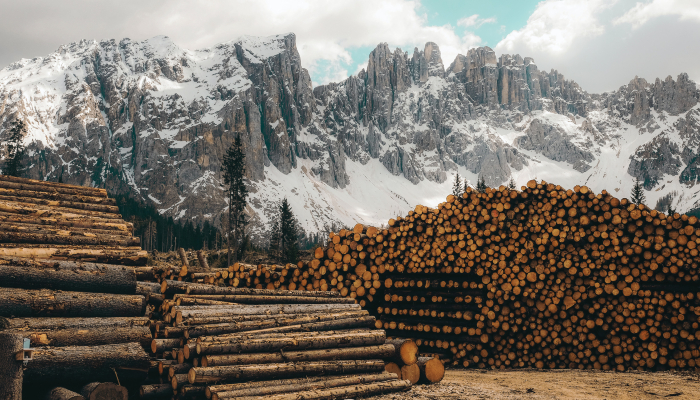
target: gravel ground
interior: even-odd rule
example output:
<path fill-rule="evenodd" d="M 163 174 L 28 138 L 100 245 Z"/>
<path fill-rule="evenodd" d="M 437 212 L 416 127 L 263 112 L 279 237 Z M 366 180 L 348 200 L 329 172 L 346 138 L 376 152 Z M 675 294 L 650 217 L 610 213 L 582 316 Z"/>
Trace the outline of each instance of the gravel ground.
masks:
<path fill-rule="evenodd" d="M 567 399 L 604 400 L 625 400 L 668 399 L 700 400 L 700 374 L 685 372 L 613 372 L 566 370 L 545 371 L 535 370 L 511 370 L 501 371 L 479 370 L 462 370 L 456 369 L 447 371 L 442 382 L 432 385 L 418 385 L 406 392 L 371 397 L 370 400 L 407 400 L 412 399 L 447 400 L 467 399 L 492 400 L 513 400 L 517 399 L 536 400 Z"/>

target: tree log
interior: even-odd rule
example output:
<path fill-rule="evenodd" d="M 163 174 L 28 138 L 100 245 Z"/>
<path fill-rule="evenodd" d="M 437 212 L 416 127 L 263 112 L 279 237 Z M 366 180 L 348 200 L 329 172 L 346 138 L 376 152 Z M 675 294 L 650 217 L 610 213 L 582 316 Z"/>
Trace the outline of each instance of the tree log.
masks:
<path fill-rule="evenodd" d="M 443 378 L 445 373 L 445 369 L 443 364 L 438 358 L 430 357 L 419 357 L 417 360 L 417 364 L 420 370 L 421 381 L 428 383 L 435 383 L 440 382 Z"/>
<path fill-rule="evenodd" d="M 100 327 L 78 328 L 51 330 L 25 331 L 21 333 L 30 339 L 32 346 L 37 347 L 51 346 L 54 347 L 77 346 L 93 346 L 111 344 L 137 342 L 143 345 L 147 345 L 152 341 L 150 329 L 146 326 L 120 327 L 111 327 L 107 329 L 101 326 Z"/>
<path fill-rule="evenodd" d="M 23 371 L 22 362 L 16 359 L 16 353 L 23 349 L 23 337 L 19 334 L 11 332 L 0 331 L 0 398 L 10 400 L 22 400 Z"/>
<path fill-rule="evenodd" d="M 127 246 L 138 246 L 141 238 L 135 237 L 116 236 L 102 235 L 86 234 L 82 235 L 77 232 L 68 231 L 70 235 L 64 235 L 59 232 L 55 234 L 47 233 L 34 233 L 16 232 L 0 231 L 0 242 L 5 243 L 56 244 L 81 246 L 92 245 Z"/>
<path fill-rule="evenodd" d="M 420 371 L 419 366 L 415 364 L 401 366 L 401 373 L 402 379 L 407 380 L 414 384 L 418 382 L 420 378 Z"/>
<path fill-rule="evenodd" d="M 54 217 L 50 217 L 45 215 L 37 216 L 36 215 L 26 216 L 14 213 L 9 213 L 0 211 L 0 222 L 7 224 L 17 224 L 58 227 L 100 230 L 110 232 L 115 232 L 112 234 L 131 234 L 133 231 L 133 224 L 122 220 L 111 220 L 107 221 L 81 216 L 76 216 L 68 218 Z"/>
<path fill-rule="evenodd" d="M 68 292 L 45 290 L 32 290 L 5 288 L 0 299 L 0 315 L 4 316 L 27 317 L 126 317 L 143 315 L 147 304 L 143 296 L 133 295 L 123 295 L 75 292 Z"/>
<path fill-rule="evenodd" d="M 299 296 L 282 296 L 260 295 L 194 295 L 196 298 L 203 299 L 242 304 L 354 304 L 358 303 L 354 299 L 342 297 L 321 297 Z M 191 297 L 192 295 L 175 295 L 176 299 L 184 296 Z"/>
<path fill-rule="evenodd" d="M 147 282 L 137 281 L 136 288 L 136 293 L 142 295 L 151 294 L 155 294 L 160 295 L 160 284 L 153 282 Z"/>
<path fill-rule="evenodd" d="M 92 382 L 82 387 L 80 391 L 81 395 L 87 400 L 103 400 L 107 399 L 112 400 L 128 400 L 128 392 L 126 388 L 110 382 Z"/>
<path fill-rule="evenodd" d="M 397 375 L 397 379 L 402 379 L 401 371 L 401 367 L 396 363 L 394 362 L 390 362 L 385 364 L 385 372 Z"/>
<path fill-rule="evenodd" d="M 239 295 L 284 296 L 324 297 L 337 297 L 341 295 L 337 292 L 307 291 L 277 290 L 254 289 L 227 287 L 222 287 L 211 285 L 196 284 L 169 280 L 165 280 L 162 284 L 162 293 L 174 294 L 175 293 L 186 293 L 190 295 Z"/>
<path fill-rule="evenodd" d="M 0 187 L 6 187 L 24 190 L 37 191 L 42 191 L 62 193 L 84 193 L 87 195 L 101 197 L 107 197 L 107 193 L 106 189 L 80 186 L 54 182 L 37 180 L 26 178 L 15 177 L 6 175 L 0 175 Z M 24 188 L 17 186 L 23 186 Z"/>
<path fill-rule="evenodd" d="M 20 190 L 0 187 L 0 196 L 9 196 L 26 198 L 50 200 L 86 204 L 117 206 L 115 198 L 105 197 L 101 197 L 85 195 L 76 195 L 64 194 L 53 191 Z"/>
<path fill-rule="evenodd" d="M 229 306 L 176 306 L 172 308 L 171 315 L 175 314 L 175 320 L 179 325 L 186 318 L 194 316 L 218 316 L 241 315 L 280 314 L 285 313 L 287 314 L 296 313 L 338 312 L 359 310 L 360 306 L 356 304 L 303 304 L 299 305 L 295 304 L 287 304 L 283 305 L 257 305 L 237 306 L 233 305 Z"/>
<path fill-rule="evenodd" d="M 57 207 L 68 209 L 73 209 L 95 211 L 106 213 L 118 214 L 119 210 L 117 206 L 113 205 L 84 203 L 61 200 L 50 200 L 33 197 L 27 197 L 7 195 L 7 193 L 0 192 L 0 200 L 4 201 L 20 203 L 28 203 L 42 205 L 44 206 Z"/>
<path fill-rule="evenodd" d="M 0 220 L 0 230 L 8 232 L 13 232 L 33 234 L 45 234 L 71 236 L 87 236 L 89 237 L 98 235 L 120 237 L 124 238 L 130 236 L 131 232 L 124 230 L 113 230 L 76 227 L 54 226 L 50 226 L 38 224 L 6 222 Z"/>
<path fill-rule="evenodd" d="M 204 270 L 205 271 L 209 271 L 210 269 L 208 262 L 204 253 L 202 250 L 198 250 L 196 254 L 197 254 L 198 261 L 200 265 L 200 268 Z"/>
<path fill-rule="evenodd" d="M 383 344 L 385 339 L 385 335 L 383 331 L 368 331 L 359 333 L 349 334 L 311 335 L 306 337 L 288 338 L 290 337 L 254 339 L 236 342 L 202 342 L 197 344 L 197 353 L 202 355 L 215 354 L 227 354 L 249 352 L 276 351 L 282 349 L 292 350 L 317 349 L 339 347 L 367 346 Z"/>
<path fill-rule="evenodd" d="M 146 317 L 113 317 L 111 318 L 17 318 L 9 319 L 9 329 L 22 332 L 39 331 L 62 330 L 71 329 L 124 328 L 148 326 L 150 320 Z"/>
<path fill-rule="evenodd" d="M 296 351 L 283 351 L 272 353 L 235 354 L 217 355 L 206 355 L 202 357 L 201 364 L 202 367 L 211 367 L 227 365 L 236 365 L 259 364 L 327 360 L 375 359 L 388 357 L 393 354 L 394 350 L 393 345 L 380 345 L 376 346 L 356 347 L 331 349 Z"/>
<path fill-rule="evenodd" d="M 174 392 L 171 384 L 152 384 L 150 385 L 142 385 L 140 388 L 140 399 L 160 399 L 171 398 Z"/>
<path fill-rule="evenodd" d="M 42 216 L 46 217 L 53 216 L 62 216 L 65 218 L 74 218 L 79 216 L 99 219 L 105 222 L 124 223 L 120 214 L 101 212 L 53 206 L 14 201 L 8 201 L 0 200 L 0 209 L 4 212 L 25 215 Z"/>
<path fill-rule="evenodd" d="M 321 373 L 330 374 L 364 372 L 380 372 L 385 364 L 380 360 L 344 360 L 340 361 L 321 361 L 290 363 L 235 366 L 209 367 L 197 367 L 190 370 L 188 374 L 190 384 L 209 383 L 230 379 L 263 379 L 271 377 L 290 377 Z"/>
<path fill-rule="evenodd" d="M 44 400 L 87 400 L 83 396 L 78 393 L 72 391 L 62 387 L 56 387 L 49 391 L 46 396 Z"/>
<path fill-rule="evenodd" d="M 18 245 L 14 244 L 12 245 L 0 246 L 0 256 L 18 257 L 38 259 L 45 259 L 77 261 L 126 265 L 133 266 L 145 265 L 148 259 L 148 253 L 138 248 L 110 248 L 108 245 L 103 248 L 99 248 L 50 245 L 22 244 Z"/>
<path fill-rule="evenodd" d="M 341 387 L 307 391 L 269 396 L 263 398 L 267 400 L 327 400 L 351 398 L 364 397 L 378 394 L 396 392 L 410 389 L 411 385 L 411 381 L 401 380 L 388 381 L 356 385 Z M 261 397 L 241 397 L 240 400 L 261 400 Z"/>
<path fill-rule="evenodd" d="M 124 294 L 136 294 L 136 275 L 132 268 L 123 266 L 65 261 L 48 261 L 14 258 L 0 258 L 0 280 L 5 287 L 36 289 L 42 288 L 82 292 L 90 292 Z"/>
<path fill-rule="evenodd" d="M 417 359 L 418 347 L 414 341 L 410 339 L 391 339 L 387 340 L 387 344 L 392 344 L 395 348 L 395 353 L 390 359 L 398 364 L 410 365 L 416 363 Z"/>
<path fill-rule="evenodd" d="M 182 339 L 152 339 L 150 347 L 153 354 L 162 353 L 168 351 L 172 349 L 181 347 L 182 343 Z"/>
<path fill-rule="evenodd" d="M 291 382 L 284 384 L 275 384 L 276 381 L 267 381 L 265 386 L 247 387 L 225 391 L 208 392 L 213 400 L 226 399 L 249 396 L 264 396 L 273 394 L 288 393 L 293 393 L 302 391 L 315 390 L 379 382 L 397 380 L 396 374 L 384 373 L 377 374 L 358 375 L 350 376 L 328 377 L 317 380 L 302 379 L 290 380 Z"/>
<path fill-rule="evenodd" d="M 270 315 L 236 315 L 214 316 L 200 316 L 194 315 L 182 319 L 182 324 L 187 326 L 236 323 L 246 321 L 257 321 L 265 319 L 272 319 L 281 318 L 283 319 L 309 317 L 318 317 L 322 315 L 333 315 L 346 314 L 349 316 L 356 315 L 368 315 L 368 312 L 364 310 L 359 310 L 340 313 L 328 313 L 324 312 L 314 313 L 297 313 Z M 179 325 L 176 321 L 172 321 L 177 325 Z"/>

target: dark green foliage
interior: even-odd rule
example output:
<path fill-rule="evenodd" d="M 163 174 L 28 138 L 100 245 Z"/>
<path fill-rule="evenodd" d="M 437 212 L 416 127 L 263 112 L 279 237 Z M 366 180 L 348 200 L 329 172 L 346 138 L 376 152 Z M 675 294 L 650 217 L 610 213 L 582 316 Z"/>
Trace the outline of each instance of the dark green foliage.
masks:
<path fill-rule="evenodd" d="M 631 194 L 631 201 L 637 205 L 644 204 L 646 200 L 645 198 L 644 189 L 643 183 L 637 178 L 633 187 Z"/>
<path fill-rule="evenodd" d="M 27 133 L 27 128 L 25 122 L 17 118 L 12 124 L 9 133 L 9 137 L 5 144 L 5 167 L 3 173 L 6 175 L 20 177 L 19 173 L 21 162 L 25 152 L 25 149 L 22 142 Z"/>
<path fill-rule="evenodd" d="M 245 173 L 245 154 L 239 134 L 235 138 L 234 143 L 228 150 L 224 156 L 223 163 L 221 168 L 227 197 L 229 206 L 227 224 L 225 224 L 228 247 L 228 261 L 230 265 L 236 261 L 239 247 L 240 247 L 245 236 L 245 227 L 247 223 L 244 212 L 247 204 L 248 191 L 244 181 Z"/>
<path fill-rule="evenodd" d="M 671 216 L 677 213 L 677 211 L 671 206 L 673 205 L 669 205 L 666 214 L 669 216 Z"/>
<path fill-rule="evenodd" d="M 121 214 L 124 219 L 134 224 L 134 236 L 142 238 L 142 248 L 149 250 L 168 251 L 174 250 L 178 247 L 197 250 L 205 248 L 211 249 L 216 248 L 217 229 L 211 225 L 209 221 L 205 221 L 202 226 L 194 226 L 190 220 L 183 224 L 174 220 L 170 217 L 165 217 L 159 214 L 156 209 L 151 206 L 138 202 L 130 197 L 122 195 L 110 196 L 115 198 Z M 146 238 L 150 232 L 153 236 L 147 243 Z"/>
<path fill-rule="evenodd" d="M 463 192 L 467 192 L 467 190 L 469 187 L 469 179 L 468 181 L 465 177 L 463 184 Z"/>
<path fill-rule="evenodd" d="M 298 261 L 300 228 L 291 208 L 285 197 L 278 208 L 278 213 L 271 228 L 270 239 L 270 255 L 282 262 L 287 263 L 294 263 Z"/>
<path fill-rule="evenodd" d="M 485 191 L 487 187 L 485 181 L 485 180 L 482 175 L 482 177 L 479 177 L 476 188 L 477 191 L 481 193 L 485 192 Z"/>
<path fill-rule="evenodd" d="M 512 190 L 514 190 L 516 189 L 516 185 L 512 177 L 511 178 L 508 184 L 508 188 Z"/>
<path fill-rule="evenodd" d="M 461 197 L 462 192 L 463 194 L 462 188 L 462 184 L 461 177 L 458 172 L 455 177 L 455 180 L 453 184 L 452 193 L 455 197 Z"/>

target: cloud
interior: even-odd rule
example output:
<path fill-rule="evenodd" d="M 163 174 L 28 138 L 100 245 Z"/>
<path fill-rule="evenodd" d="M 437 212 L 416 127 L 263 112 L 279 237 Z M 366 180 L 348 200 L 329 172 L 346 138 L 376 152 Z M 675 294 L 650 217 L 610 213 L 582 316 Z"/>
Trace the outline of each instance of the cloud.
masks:
<path fill-rule="evenodd" d="M 515 49 L 525 47 L 545 51 L 550 53 L 561 54 L 567 51 L 577 39 L 587 37 L 600 35 L 605 31 L 604 27 L 599 23 L 597 17 L 599 13 L 613 2 L 600 0 L 581 1 L 577 0 L 548 0 L 539 3 L 536 9 L 529 18 L 525 27 L 511 32 L 496 46 L 495 50 L 502 52 L 511 52 Z"/>
<path fill-rule="evenodd" d="M 458 26 L 478 28 L 484 24 L 489 23 L 495 23 L 496 19 L 492 17 L 490 18 L 479 18 L 479 14 L 476 14 L 460 19 L 457 23 Z"/>
<path fill-rule="evenodd" d="M 654 0 L 647 3 L 638 3 L 631 9 L 613 22 L 616 24 L 631 24 L 634 29 L 638 28 L 646 23 L 651 19 L 663 16 L 678 16 L 682 20 L 695 20 L 700 21 L 700 3 L 696 0 Z"/>

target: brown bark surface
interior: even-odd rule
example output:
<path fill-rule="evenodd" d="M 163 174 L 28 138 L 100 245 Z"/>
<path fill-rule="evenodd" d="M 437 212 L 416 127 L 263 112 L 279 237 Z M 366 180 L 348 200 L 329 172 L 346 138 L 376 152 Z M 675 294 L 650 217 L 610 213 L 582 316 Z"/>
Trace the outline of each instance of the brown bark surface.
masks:
<path fill-rule="evenodd" d="M 87 400 L 128 400 L 128 391 L 125 387 L 109 382 L 92 382 L 82 387 L 80 391 L 81 395 Z"/>
<path fill-rule="evenodd" d="M 170 398 L 174 393 L 173 389 L 171 384 L 152 384 L 148 385 L 142 385 L 140 388 L 140 399 L 157 399 Z"/>
<path fill-rule="evenodd" d="M 276 351 L 282 349 L 293 350 L 314 349 L 318 349 L 338 347 L 349 347 L 366 346 L 383 344 L 385 340 L 385 335 L 383 331 L 369 331 L 358 333 L 319 335 L 313 335 L 297 337 L 287 337 L 252 339 L 243 341 L 217 342 L 202 342 L 197 344 L 197 353 L 202 355 L 213 354 L 226 354 L 250 352 Z"/>
<path fill-rule="evenodd" d="M 39 290 L 3 288 L 3 294 L 0 298 L 0 316 L 31 317 L 133 317 L 143 315 L 146 304 L 144 296 L 55 291 L 43 289 Z"/>
<path fill-rule="evenodd" d="M 392 344 L 395 348 L 395 353 L 392 357 L 392 361 L 401 364 L 408 365 L 416 363 L 417 359 L 418 347 L 413 340 L 409 339 L 389 339 L 386 344 Z"/>
<path fill-rule="evenodd" d="M 83 396 L 78 393 L 72 391 L 62 387 L 56 387 L 49 391 L 46 396 L 44 400 L 87 400 Z"/>
<path fill-rule="evenodd" d="M 443 364 L 438 358 L 430 357 L 419 357 L 417 360 L 417 364 L 420 370 L 421 380 L 426 383 L 436 383 L 441 381 L 444 377 L 445 373 L 445 369 Z"/>
<path fill-rule="evenodd" d="M 149 319 L 146 317 L 118 317 L 96 318 L 66 318 L 58 317 L 56 318 L 13 318 L 8 320 L 10 324 L 9 328 L 13 330 L 24 332 L 28 331 L 74 329 L 93 329 L 100 328 L 104 329 L 115 328 L 125 328 L 143 326 L 149 326 Z"/>
<path fill-rule="evenodd" d="M 140 249 L 131 247 L 123 248 L 106 246 L 102 247 L 69 246 L 45 244 L 15 244 L 0 246 L 0 256 L 58 260 L 77 261 L 135 266 L 145 265 L 148 258 L 147 252 Z"/>
<path fill-rule="evenodd" d="M 378 394 L 396 392 L 410 389 L 412 385 L 410 381 L 404 380 L 394 380 L 391 381 L 363 384 L 342 387 L 314 390 L 285 394 L 267 396 L 263 398 L 257 397 L 243 397 L 238 399 L 243 400 L 260 400 L 264 399 L 271 400 L 327 400 L 351 398 L 362 397 Z"/>
<path fill-rule="evenodd" d="M 30 331 L 23 331 L 22 334 L 31 340 L 32 347 L 40 347 L 51 346 L 55 347 L 76 346 L 93 346 L 111 344 L 137 342 L 143 345 L 147 345 L 152 341 L 150 329 L 146 326 L 120 327 L 112 327 L 106 328 L 102 326 L 94 327 L 65 329 Z"/>
<path fill-rule="evenodd" d="M 23 370 L 21 361 L 16 360 L 16 353 L 22 350 L 23 346 L 23 337 L 17 333 L 0 331 L 0 398 L 10 400 L 22 400 Z"/>
<path fill-rule="evenodd" d="M 239 365 L 293 362 L 302 361 L 335 360 L 370 359 L 380 359 L 385 358 L 393 354 L 393 346 L 389 345 L 357 347 L 317 350 L 293 351 L 284 351 L 269 353 L 236 354 L 216 355 L 206 355 L 202 357 L 201 363 L 202 367 L 210 367 L 226 365 Z"/>

